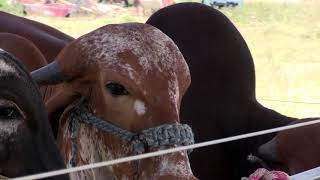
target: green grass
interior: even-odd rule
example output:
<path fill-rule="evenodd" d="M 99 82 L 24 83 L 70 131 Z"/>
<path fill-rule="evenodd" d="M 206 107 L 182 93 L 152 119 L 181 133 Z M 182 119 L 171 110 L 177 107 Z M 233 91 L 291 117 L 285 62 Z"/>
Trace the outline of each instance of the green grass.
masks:
<path fill-rule="evenodd" d="M 294 101 L 320 102 L 320 9 L 320 3 L 283 3 L 272 1 L 262 0 L 248 3 L 244 0 L 245 3 L 243 8 L 221 9 L 229 17 L 239 30 L 247 42 L 254 59 L 256 70 L 256 91 L 258 99 L 274 99 Z M 139 17 L 133 16 L 132 9 L 127 13 L 114 17 L 100 17 L 68 18 L 61 19 L 45 17 L 29 17 L 31 18 L 53 26 L 75 37 L 77 37 L 101 26 L 112 23 L 119 23 L 131 21 L 144 22 L 148 17 Z M 320 104 L 287 103 L 264 101 L 260 100 L 261 103 L 284 114 L 297 117 L 314 116 L 320 116 Z"/>
<path fill-rule="evenodd" d="M 243 8 L 227 9 L 222 10 L 234 23 L 243 35 L 248 44 L 254 59 L 256 70 L 256 90 L 258 98 L 287 100 L 291 101 L 320 102 L 320 62 L 320 4 L 302 3 L 273 3 L 258 2 L 246 4 Z M 285 114 L 298 117 L 313 116 L 320 116 L 320 104 L 313 104 L 291 103 L 260 101 L 266 106 L 280 111 Z"/>
<path fill-rule="evenodd" d="M 14 5 L 9 3 L 9 1 L 7 0 L 0 0 L 0 11 L 8 12 L 14 14 L 18 15 L 22 15 L 23 10 L 22 7 L 22 6 L 14 4 Z"/>

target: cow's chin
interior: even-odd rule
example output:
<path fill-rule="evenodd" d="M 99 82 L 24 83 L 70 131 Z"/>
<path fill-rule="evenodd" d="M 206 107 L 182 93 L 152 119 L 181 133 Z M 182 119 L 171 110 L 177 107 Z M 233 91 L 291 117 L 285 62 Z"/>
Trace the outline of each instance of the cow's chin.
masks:
<path fill-rule="evenodd" d="M 145 171 L 140 173 L 140 178 L 138 179 L 149 180 L 187 180 L 191 179 L 193 180 L 197 179 L 194 177 L 190 166 L 188 157 L 187 152 L 183 151 L 179 151 L 181 152 L 172 153 L 143 160 L 141 160 L 140 165 L 140 169 Z M 162 149 L 160 149 L 152 149 L 152 151 L 158 151 Z M 169 148 L 173 148 L 177 146 L 173 146 L 171 147 L 165 147 L 166 149 Z"/>

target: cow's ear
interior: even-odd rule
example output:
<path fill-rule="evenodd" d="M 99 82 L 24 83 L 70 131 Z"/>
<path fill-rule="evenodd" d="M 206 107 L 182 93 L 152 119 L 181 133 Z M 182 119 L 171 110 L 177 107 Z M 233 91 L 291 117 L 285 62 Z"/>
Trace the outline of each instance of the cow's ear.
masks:
<path fill-rule="evenodd" d="M 268 161 L 273 162 L 278 162 L 277 147 L 276 137 L 266 143 L 260 146 L 258 150 L 259 156 L 261 158 Z"/>

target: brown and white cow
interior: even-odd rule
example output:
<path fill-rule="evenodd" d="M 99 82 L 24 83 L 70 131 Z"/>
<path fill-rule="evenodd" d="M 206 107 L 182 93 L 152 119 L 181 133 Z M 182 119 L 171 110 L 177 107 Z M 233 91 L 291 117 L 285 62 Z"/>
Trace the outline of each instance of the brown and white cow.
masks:
<path fill-rule="evenodd" d="M 84 123 L 80 123 L 76 133 L 76 141 L 71 140 L 70 123 L 74 109 L 78 107 L 78 103 L 85 103 L 92 115 L 129 132 L 138 133 L 150 128 L 158 127 L 165 124 L 179 124 L 180 102 L 190 83 L 190 75 L 188 67 L 181 53 L 172 40 L 157 29 L 149 25 L 137 23 L 129 23 L 117 25 L 107 25 L 83 36 L 68 44 L 60 53 L 54 62 L 32 73 L 33 78 L 41 85 L 63 83 L 60 91 L 55 92 L 46 103 L 50 117 L 60 120 L 60 126 L 58 134 L 58 139 L 61 150 L 65 156 L 66 163 L 75 158 L 76 165 L 80 165 L 128 156 L 133 154 L 132 143 L 122 139 L 110 133 L 104 132 L 95 126 Z M 108 178 L 113 179 L 195 179 L 191 170 L 186 151 L 138 161 L 71 174 L 74 179 L 104 179 Z M 177 146 L 173 144 L 155 148 L 146 147 L 145 152 L 153 151 L 163 148 Z M 77 152 L 73 153 L 73 142 L 77 147 Z"/>

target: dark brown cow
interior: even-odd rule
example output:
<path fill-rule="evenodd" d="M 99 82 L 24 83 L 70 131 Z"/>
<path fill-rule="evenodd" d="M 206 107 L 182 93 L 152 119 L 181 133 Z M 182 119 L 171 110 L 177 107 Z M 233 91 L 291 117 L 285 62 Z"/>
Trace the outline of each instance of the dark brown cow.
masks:
<path fill-rule="evenodd" d="M 40 94 L 35 83 L 34 83 L 25 67 L 12 55 L 0 49 L 0 174 L 7 177 L 15 177 L 22 176 L 54 170 L 61 169 L 65 167 L 54 139 L 52 135 L 50 126 L 48 122 L 46 110 Z M 64 180 L 68 179 L 68 175 L 58 176 L 48 179 Z"/>
<path fill-rule="evenodd" d="M 26 66 L 28 71 L 30 72 L 34 70 L 38 69 L 48 64 L 45 58 L 38 48 L 29 40 L 15 34 L 7 33 L 0 33 L 0 48 L 15 55 L 18 59 L 21 59 Z"/>
<path fill-rule="evenodd" d="M 272 168 L 280 167 L 287 170 L 291 175 L 299 173 L 316 167 L 320 166 L 320 155 L 319 157 L 320 149 L 320 143 L 319 139 L 320 133 L 320 124 L 310 125 L 311 126 L 302 127 L 281 132 L 280 132 L 271 140 L 259 148 L 259 152 L 258 156 L 268 165 Z M 297 123 L 306 122 L 315 119 L 308 119 L 294 122 Z"/>
<path fill-rule="evenodd" d="M 137 149 L 133 145 L 137 140 L 143 144 L 144 152 L 152 151 L 177 145 L 186 138 L 190 130 L 181 128 L 185 126 L 179 125 L 179 116 L 180 102 L 190 83 L 190 76 L 188 68 L 182 55 L 172 40 L 158 30 L 149 25 L 136 23 L 105 26 L 83 36 L 68 44 L 60 53 L 54 62 L 32 73 L 33 78 L 40 84 L 54 84 L 64 81 L 62 89 L 54 93 L 50 99 L 46 102 L 49 113 L 59 115 L 56 120 L 60 120 L 60 126 L 58 134 L 58 138 L 61 150 L 65 156 L 65 162 L 73 166 L 113 159 L 134 154 Z M 159 157 L 97 169 L 72 174 L 72 178 L 77 179 L 93 178 L 100 179 L 195 179 L 190 168 L 186 152 L 181 152 Z M 103 124 L 109 122 L 127 132 L 134 133 L 142 133 L 143 136 L 133 136 L 128 139 L 103 130 L 97 124 L 89 125 L 81 123 L 83 121 L 87 122 L 93 119 L 97 120 Z M 159 129 L 158 145 L 150 146 L 148 140 L 143 138 L 151 127 L 153 131 Z M 186 131 L 186 135 L 179 134 Z"/>
<path fill-rule="evenodd" d="M 42 53 L 48 62 L 53 61 L 56 56 L 66 44 L 74 39 L 74 38 L 63 33 L 53 28 L 35 21 L 9 14 L 4 12 L 0 12 L 0 32 L 5 32 L 15 34 L 23 37 L 33 42 L 38 48 Z"/>
<path fill-rule="evenodd" d="M 184 56 L 189 66 L 192 77 L 192 83 L 183 99 L 181 106 L 181 118 L 193 128 L 197 142 L 232 136 L 240 134 L 272 128 L 285 125 L 296 119 L 284 116 L 270 109 L 264 107 L 257 102 L 255 94 L 255 76 L 254 65 L 252 57 L 246 43 L 241 35 L 229 19 L 220 12 L 208 6 L 197 3 L 181 3 L 161 9 L 150 17 L 146 23 L 156 27 L 169 36 L 177 45 Z M 221 179 L 228 180 L 239 179 L 243 176 L 247 176 L 255 170 L 256 166 L 251 164 L 247 160 L 247 156 L 251 153 L 255 153 L 260 145 L 271 139 L 275 135 L 267 135 L 245 140 L 205 148 L 194 151 L 190 156 L 191 165 L 194 173 L 200 179 Z"/>
<path fill-rule="evenodd" d="M 40 68 L 46 65 L 47 65 L 46 59 L 45 58 L 37 47 L 30 41 L 20 36 L 14 34 L 8 33 L 0 33 L 0 48 L 12 54 L 20 60 L 22 61 L 22 62 L 26 67 L 29 72 Z M 41 87 L 40 91 L 44 98 L 49 95 L 48 93 L 52 91 L 46 87 Z"/>

